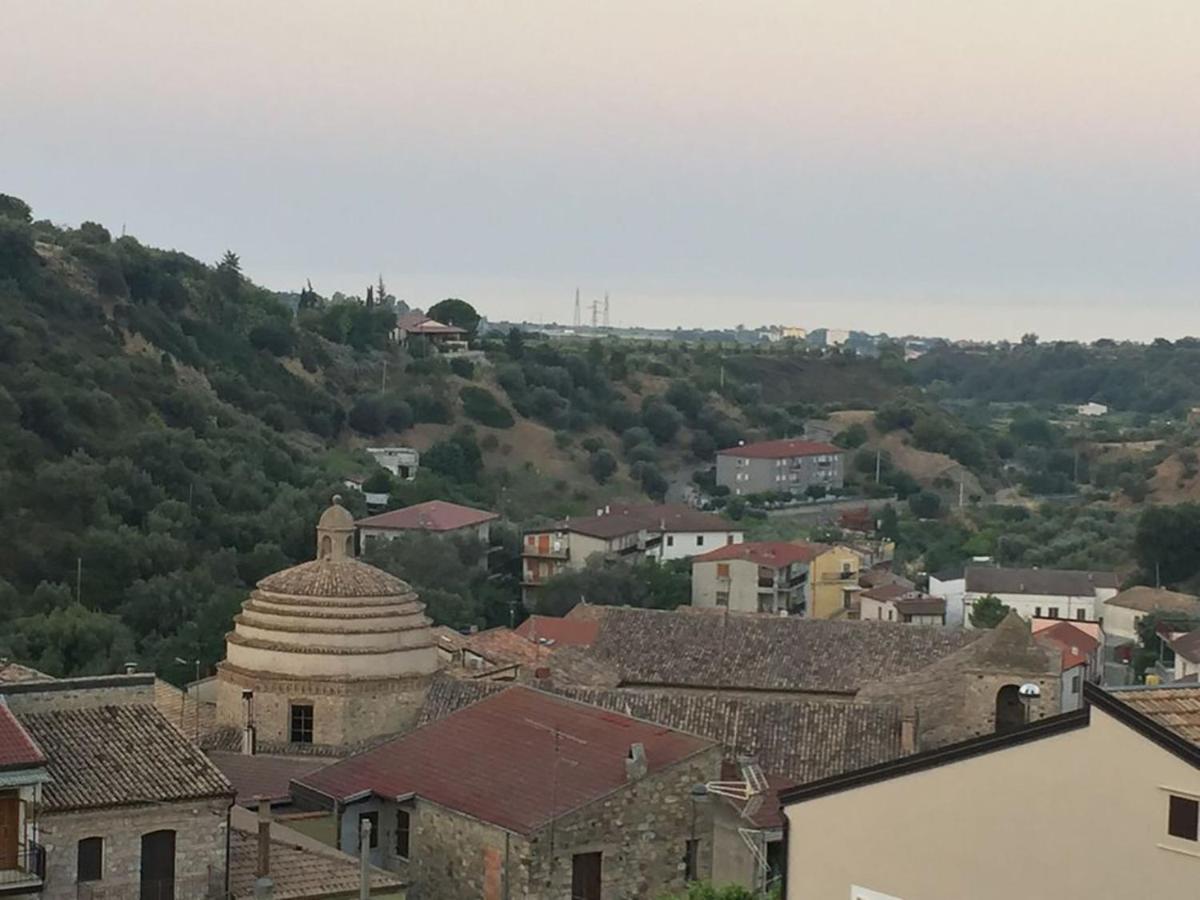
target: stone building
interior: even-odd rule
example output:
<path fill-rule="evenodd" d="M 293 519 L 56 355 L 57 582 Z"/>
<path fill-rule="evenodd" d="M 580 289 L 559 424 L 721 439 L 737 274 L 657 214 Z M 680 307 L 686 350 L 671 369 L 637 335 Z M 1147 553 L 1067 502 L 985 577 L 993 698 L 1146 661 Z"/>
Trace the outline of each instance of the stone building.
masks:
<path fill-rule="evenodd" d="M 222 895 L 227 886 L 226 845 L 233 789 L 220 773 L 191 742 L 154 707 L 154 676 L 130 675 L 14 683 L 0 687 L 0 700 L 41 756 L 43 773 L 31 803 L 25 806 L 22 833 L 27 847 L 38 847 L 39 885 L 15 896 L 47 900 L 124 900 L 131 897 L 197 900 Z"/>
<path fill-rule="evenodd" d="M 718 778 L 722 750 L 713 741 L 520 686 L 513 686 L 401 737 L 293 781 L 293 797 L 298 805 L 333 811 L 341 850 L 356 853 L 362 819 L 372 823 L 371 861 L 397 872 L 411 884 L 410 896 L 429 900 L 481 897 L 485 900 L 555 900 L 568 896 L 585 900 L 655 897 L 711 875 L 712 807 L 696 799 L 693 788 Z"/>
<path fill-rule="evenodd" d="M 416 595 L 407 583 L 354 558 L 354 519 L 335 496 L 333 505 L 323 513 L 317 528 L 317 559 L 262 578 L 236 618 L 234 630 L 227 635 L 227 657 L 218 667 L 217 720 L 226 730 L 242 730 L 244 748 L 270 752 L 337 753 L 371 738 L 402 731 L 415 720 L 429 680 L 438 665 L 430 624 Z"/>

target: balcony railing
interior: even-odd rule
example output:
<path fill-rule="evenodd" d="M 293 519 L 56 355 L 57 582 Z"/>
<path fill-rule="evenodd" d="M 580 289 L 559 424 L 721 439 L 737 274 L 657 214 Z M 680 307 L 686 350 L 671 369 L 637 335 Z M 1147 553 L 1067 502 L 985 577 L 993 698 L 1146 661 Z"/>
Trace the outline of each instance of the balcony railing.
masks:
<path fill-rule="evenodd" d="M 14 867 L 0 869 L 0 888 L 9 888 L 24 885 L 39 886 L 45 878 L 46 849 L 34 841 L 19 846 Z"/>
<path fill-rule="evenodd" d="M 540 546 L 526 544 L 523 549 L 522 555 L 528 557 L 532 557 L 558 559 L 566 559 L 570 556 L 568 547 L 564 545 L 556 548 L 552 546 Z"/>

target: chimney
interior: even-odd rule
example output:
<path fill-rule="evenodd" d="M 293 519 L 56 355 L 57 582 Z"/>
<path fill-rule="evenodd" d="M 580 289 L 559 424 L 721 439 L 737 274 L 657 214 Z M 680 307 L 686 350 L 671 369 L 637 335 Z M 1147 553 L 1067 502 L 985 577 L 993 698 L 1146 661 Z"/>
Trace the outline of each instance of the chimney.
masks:
<path fill-rule="evenodd" d="M 635 781 L 647 776 L 648 766 L 644 746 L 641 742 L 631 744 L 625 763 L 626 769 L 627 781 Z"/>
<path fill-rule="evenodd" d="M 909 705 L 901 711 L 900 748 L 902 754 L 909 755 L 917 752 L 917 715 L 915 706 Z"/>
<path fill-rule="evenodd" d="M 257 794 L 257 861 L 256 874 L 259 879 L 267 879 L 270 874 L 270 827 L 271 823 L 269 798 Z"/>
<path fill-rule="evenodd" d="M 268 877 L 257 878 L 254 884 L 254 896 L 255 900 L 273 900 L 274 896 L 274 885 L 273 880 Z"/>
<path fill-rule="evenodd" d="M 243 709 L 244 715 L 241 739 L 241 752 L 245 755 L 256 755 L 256 735 L 253 716 L 253 691 L 245 688 L 242 692 Z"/>
<path fill-rule="evenodd" d="M 134 661 L 128 661 L 124 663 L 124 668 L 125 674 L 130 675 L 135 673 L 137 669 L 137 663 Z"/>

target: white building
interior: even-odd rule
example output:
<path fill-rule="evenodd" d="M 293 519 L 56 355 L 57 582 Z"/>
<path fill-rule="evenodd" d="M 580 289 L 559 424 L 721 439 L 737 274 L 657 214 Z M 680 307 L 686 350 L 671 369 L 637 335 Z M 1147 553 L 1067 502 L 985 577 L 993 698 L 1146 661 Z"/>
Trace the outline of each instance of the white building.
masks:
<path fill-rule="evenodd" d="M 929 575 L 929 594 L 945 599 L 946 626 L 962 626 L 964 622 L 965 605 L 964 598 L 966 587 L 964 567 L 946 570 Z"/>
<path fill-rule="evenodd" d="M 1200 598 L 1190 595 L 1148 586 L 1134 586 L 1114 595 L 1105 601 L 1103 613 L 1104 631 L 1109 644 L 1120 644 L 1135 643 L 1138 637 L 1137 622 L 1146 615 L 1156 612 L 1178 612 L 1200 620 Z"/>
<path fill-rule="evenodd" d="M 1106 405 L 1094 402 L 1090 402 L 1077 406 L 1077 414 L 1081 416 L 1094 417 L 1102 416 L 1108 414 L 1108 408 Z"/>
<path fill-rule="evenodd" d="M 389 447 L 387 448 L 366 448 L 366 452 L 372 456 L 376 463 L 387 470 L 394 476 L 410 480 L 414 478 L 419 466 L 419 453 L 415 448 L 401 447 Z"/>
<path fill-rule="evenodd" d="M 992 595 L 1027 620 L 1038 618 L 1064 619 L 1093 622 L 1103 618 L 1105 602 L 1117 594 L 1118 583 L 1115 573 L 1031 568 L 1004 568 L 988 566 L 971 566 L 966 568 L 963 601 L 965 626 L 970 627 L 970 609 L 977 600 Z"/>

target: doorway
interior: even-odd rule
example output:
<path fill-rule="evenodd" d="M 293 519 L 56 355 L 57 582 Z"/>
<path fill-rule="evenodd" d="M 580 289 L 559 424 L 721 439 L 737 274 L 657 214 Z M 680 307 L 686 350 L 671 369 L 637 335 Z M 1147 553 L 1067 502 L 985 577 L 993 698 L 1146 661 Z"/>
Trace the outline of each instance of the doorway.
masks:
<path fill-rule="evenodd" d="M 995 721 L 995 733 L 1005 733 L 1022 727 L 1025 723 L 1025 708 L 1021 699 L 1018 686 L 1010 684 L 1002 687 L 996 696 Z"/>
<path fill-rule="evenodd" d="M 572 859 L 572 889 L 571 896 L 572 900 L 601 900 L 602 864 L 602 855 L 599 851 L 590 853 L 575 854 Z"/>
<path fill-rule="evenodd" d="M 176 833 L 171 830 L 160 830 L 143 835 L 141 841 L 140 900 L 175 900 L 175 845 Z"/>

